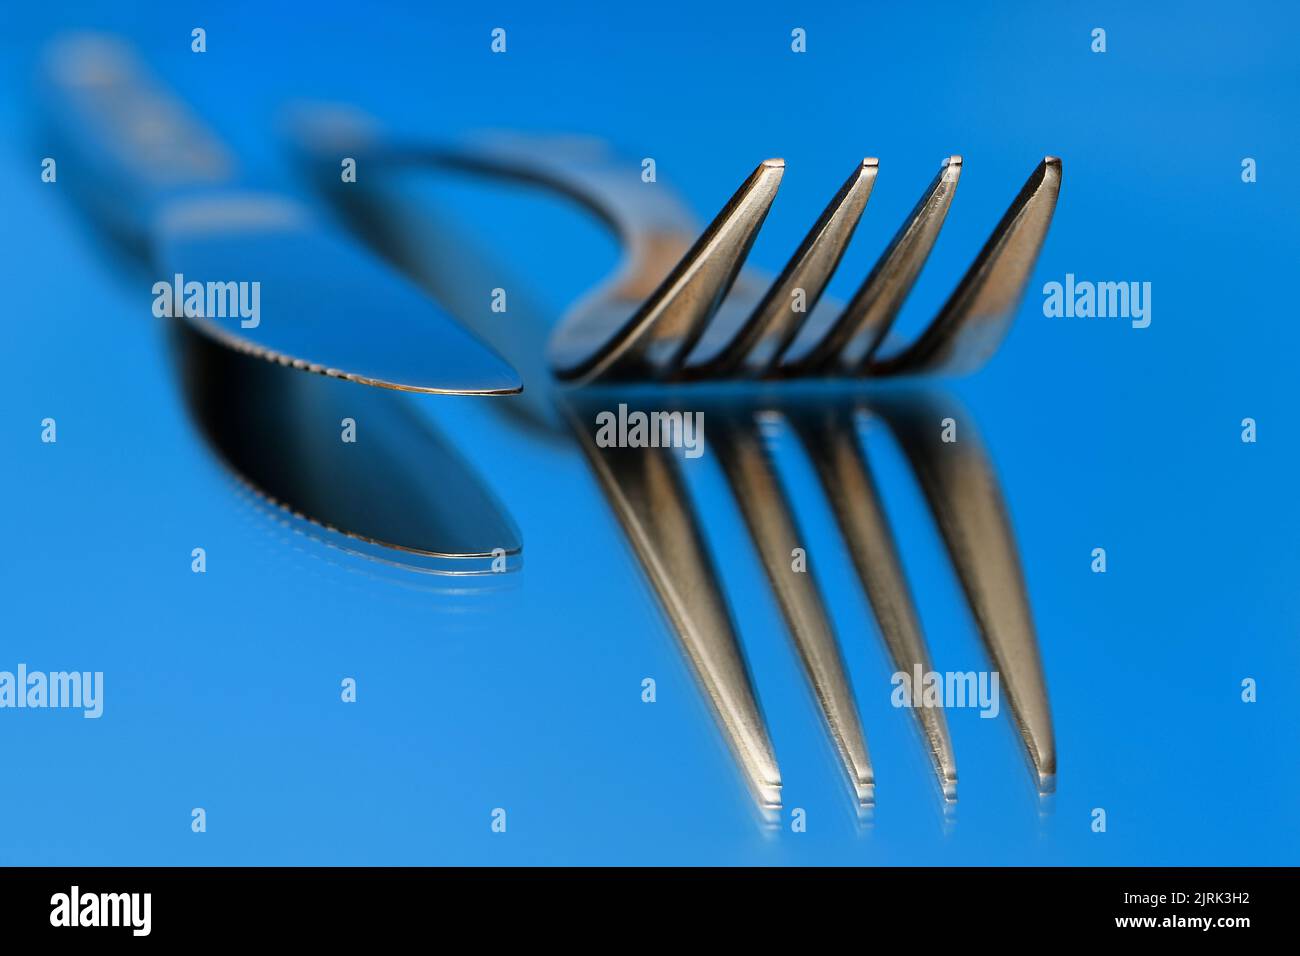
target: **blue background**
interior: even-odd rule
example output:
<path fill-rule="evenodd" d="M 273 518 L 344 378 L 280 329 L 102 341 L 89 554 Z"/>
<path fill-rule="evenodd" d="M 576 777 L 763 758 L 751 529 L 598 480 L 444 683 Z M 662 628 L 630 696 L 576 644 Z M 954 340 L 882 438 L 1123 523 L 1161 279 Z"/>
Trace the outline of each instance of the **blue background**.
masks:
<path fill-rule="evenodd" d="M 98 722 L 67 711 L 1 711 L 0 864 L 456 863 L 463 864 L 1296 864 L 1298 542 L 1294 189 L 1284 166 L 1297 154 L 1296 12 L 1293 4 L 834 4 L 756 3 L 382 9 L 377 5 L 6 5 L 0 151 L 4 283 L 0 668 L 104 670 L 107 700 Z M 506 582 L 464 585 L 394 574 L 327 548 L 256 504 L 219 466 L 184 416 L 147 287 L 106 260 L 59 186 L 41 185 L 34 68 L 44 40 L 71 27 L 118 32 L 217 129 L 254 173 L 300 191 L 273 132 L 284 103 L 304 97 L 357 103 L 394 125 L 441 138 L 485 128 L 591 132 L 657 161 L 659 174 L 707 218 L 762 157 L 784 156 L 788 173 L 752 260 L 773 272 L 862 155 L 882 158 L 876 192 L 832 292 L 849 294 L 946 155 L 962 152 L 966 171 L 946 229 L 902 319 L 912 330 L 938 306 L 1034 164 L 1047 152 L 1065 158 L 1061 202 L 1016 326 L 990 366 L 952 387 L 978 419 L 1010 507 L 1035 613 L 1058 739 L 1058 794 L 1040 803 L 1008 719 L 949 712 L 961 777 L 959 807 L 946 821 L 907 713 L 888 706 L 888 663 L 842 550 L 813 551 L 857 687 L 879 786 L 874 825 L 858 828 L 795 657 L 733 510 L 720 495 L 705 507 L 783 773 L 787 806 L 808 811 L 807 833 L 763 830 L 657 605 L 576 447 L 519 431 L 486 400 L 423 399 L 419 407 L 458 441 L 523 529 L 526 567 Z M 880 468 L 937 668 L 984 669 L 982 648 L 900 457 L 885 448 Z M 1069 271 L 1082 279 L 1151 281 L 1154 321 L 1143 331 L 1118 321 L 1044 319 L 1038 288 Z M 536 243 L 520 261 L 548 301 L 564 303 L 613 262 L 606 239 Z M 338 702 L 342 677 L 358 678 L 358 704 Z M 508 54 L 488 52 L 494 26 L 508 29 Z M 207 28 L 208 53 L 189 52 L 191 27 Z M 58 444 L 38 440 L 43 417 L 58 418 Z M 208 574 L 189 572 L 193 546 L 207 548 Z M 1241 418 L 1259 421 L 1258 444 L 1240 442 Z M 508 833 L 490 832 L 491 808 L 508 809 Z M 658 703 L 640 702 L 642 677 L 658 679 Z M 1259 703 L 1240 702 L 1242 678 L 1258 680 Z M 808 53 L 789 52 L 794 26 L 808 30 Z M 1089 573 L 1090 551 L 1103 546 L 1109 573 Z M 208 832 L 190 832 L 190 808 L 206 808 Z M 1107 29 L 1108 52 L 1090 53 L 1090 30 Z M 1259 182 L 1240 182 L 1245 156 L 1258 159 Z M 1091 808 L 1106 808 L 1108 832 L 1091 833 Z"/>

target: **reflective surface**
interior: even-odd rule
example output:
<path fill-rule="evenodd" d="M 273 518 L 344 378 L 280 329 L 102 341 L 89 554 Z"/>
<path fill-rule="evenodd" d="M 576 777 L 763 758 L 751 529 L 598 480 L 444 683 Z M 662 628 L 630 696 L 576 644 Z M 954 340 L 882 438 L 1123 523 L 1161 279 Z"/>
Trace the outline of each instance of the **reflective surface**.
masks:
<path fill-rule="evenodd" d="M 1293 367 L 1300 327 L 1288 320 L 1295 220 L 1276 157 L 1292 153 L 1290 10 L 1277 5 L 1260 21 L 1193 4 L 1176 17 L 1132 7 L 1103 13 L 1112 51 L 1088 52 L 1089 23 L 1037 5 L 1012 16 L 970 8 L 942 19 L 923 9 L 804 11 L 810 54 L 791 55 L 789 8 L 758 5 L 747 13 L 668 6 L 661 21 L 617 9 L 574 16 L 512 13 L 509 55 L 491 58 L 481 16 L 449 10 L 441 21 L 205 8 L 157 18 L 117 8 L 95 11 L 96 25 L 127 31 L 257 172 L 307 199 L 268 134 L 281 103 L 296 93 L 358 101 L 425 134 L 482 128 L 589 129 L 658 160 L 659 176 L 706 214 L 760 156 L 784 155 L 791 171 L 750 256 L 775 275 L 858 156 L 888 157 L 857 236 L 827 294 L 847 300 L 954 147 L 965 151 L 961 196 L 897 324 L 909 336 L 940 308 L 1046 142 L 1068 159 L 1070 179 L 1017 321 L 989 366 L 954 389 L 979 426 L 1015 536 L 1048 689 L 1058 758 L 1056 795 L 1043 802 L 1009 708 L 990 721 L 967 709 L 946 714 L 960 781 L 955 813 L 946 815 L 915 715 L 889 704 L 893 665 L 812 464 L 801 464 L 793 429 L 772 436 L 860 712 L 876 783 L 873 825 L 861 826 L 822 712 L 714 452 L 681 467 L 707 529 L 782 779 L 780 827 L 766 831 L 659 601 L 579 447 L 509 412 L 515 399 L 414 398 L 413 407 L 465 455 L 526 536 L 526 564 L 490 592 L 429 594 L 321 542 L 289 532 L 238 490 L 178 402 L 171 356 L 149 313 L 148 287 L 124 284 L 60 193 L 37 178 L 46 143 L 28 133 L 25 88 L 38 45 L 60 10 L 18 13 L 41 21 L 5 32 L 2 162 L 7 316 L 0 424 L 4 450 L 3 667 L 103 669 L 107 698 L 100 721 L 67 712 L 0 711 L 9 781 L 1 796 L 0 860 L 27 863 L 1073 863 L 1238 864 L 1295 862 L 1293 716 L 1300 665 Z M 991 660 L 920 483 L 902 448 L 868 423 L 863 443 L 935 668 L 977 670 Z M 616 261 L 604 235 L 564 218 L 533 228 L 498 208 L 469 222 L 516 276 L 501 333 L 510 336 L 515 302 L 568 303 Z M 1093 280 L 1151 280 L 1156 286 L 1153 324 L 1044 318 L 1037 289 L 1070 273 Z M 732 85 L 758 68 L 774 75 L 761 98 L 731 97 L 726 115 L 691 91 Z M 856 73 L 867 55 L 890 83 L 865 116 Z M 207 58 L 189 53 L 186 30 L 205 21 Z M 1259 183 L 1240 182 L 1242 157 L 1259 159 Z M 192 807 L 208 809 L 209 833 L 189 832 Z M 58 444 L 39 442 L 42 418 L 58 419 Z M 509 810 L 509 833 L 490 832 L 492 808 Z M 340 681 L 358 679 L 358 703 L 340 702 Z M 1245 416 L 1260 423 L 1256 445 L 1239 440 Z M 1241 703 L 1242 679 L 1258 681 L 1258 703 Z M 208 551 L 206 575 L 189 570 L 196 546 Z M 1091 832 L 1093 808 L 1107 810 L 1108 833 Z M 1090 571 L 1095 547 L 1108 550 L 1107 573 Z M 793 809 L 807 811 L 807 832 L 790 831 Z M 645 678 L 656 679 L 656 703 L 641 702 Z"/>
<path fill-rule="evenodd" d="M 967 595 L 992 661 L 981 673 L 997 672 L 1042 793 L 1055 788 L 1056 756 L 1051 714 L 1035 631 L 1014 540 L 991 464 L 983 452 L 975 423 L 952 398 L 924 392 L 788 394 L 761 399 L 746 391 L 686 399 L 661 390 L 626 394 L 604 389 L 567 393 L 561 400 L 611 505 L 658 594 L 763 810 L 779 808 L 779 775 L 744 666 L 720 578 L 703 543 L 705 532 L 677 473 L 677 451 L 666 448 L 610 448 L 600 436 L 599 417 L 616 406 L 620 417 L 666 410 L 679 415 L 702 415 L 710 430 L 710 445 L 749 533 L 749 543 L 764 570 L 859 806 L 873 805 L 875 783 L 854 692 L 808 553 L 809 540 L 798 526 L 797 506 L 786 491 L 760 431 L 793 427 L 814 470 L 872 608 L 895 672 L 919 682 L 935 670 L 898 554 L 898 547 L 857 432 L 864 416 L 885 423 L 907 454 Z M 943 710 L 952 700 L 927 707 L 911 689 L 903 700 L 911 704 L 945 801 L 957 800 L 956 760 Z"/>
<path fill-rule="evenodd" d="M 414 569 L 447 574 L 497 573 L 517 567 L 523 545 L 518 530 L 463 457 L 414 409 L 406 396 L 315 376 L 301 376 L 226 347 L 184 323 L 172 325 L 179 387 L 199 429 L 234 473 L 270 502 L 354 541 L 340 543 L 383 561 Z"/>

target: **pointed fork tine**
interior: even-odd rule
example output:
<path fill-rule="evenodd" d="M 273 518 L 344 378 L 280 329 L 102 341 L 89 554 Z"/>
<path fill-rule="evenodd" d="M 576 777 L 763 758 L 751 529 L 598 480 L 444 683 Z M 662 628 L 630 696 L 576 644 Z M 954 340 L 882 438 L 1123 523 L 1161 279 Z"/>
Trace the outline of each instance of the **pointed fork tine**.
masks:
<path fill-rule="evenodd" d="M 940 312 L 914 342 L 892 357 L 868 363 L 868 375 L 895 375 L 925 372 L 963 373 L 973 371 L 983 365 L 997 349 L 1008 330 L 1052 220 L 1062 178 L 1061 159 L 1048 156 L 1037 166 Z"/>
<path fill-rule="evenodd" d="M 926 261 L 944 223 L 961 175 L 962 156 L 954 155 L 944 160 L 940 170 L 842 313 L 818 343 L 782 370 L 794 375 L 826 373 L 859 367 L 871 356 L 892 325 Z"/>
<path fill-rule="evenodd" d="M 866 157 L 847 179 L 798 248 L 780 275 L 730 342 L 706 362 L 685 369 L 686 377 L 722 378 L 739 373 L 749 378 L 764 373 L 789 345 L 807 320 L 842 258 L 872 192 L 878 169 L 878 159 Z M 801 309 L 796 310 L 794 296 L 802 291 Z"/>
<path fill-rule="evenodd" d="M 587 381 L 597 380 L 660 379 L 679 368 L 730 289 L 740 271 L 777 192 L 784 170 L 784 160 L 771 158 L 760 164 L 662 283 L 629 320 L 590 355 L 575 363 L 562 363 L 555 369 L 561 379 Z M 553 355 L 572 351 L 562 345 Z"/>

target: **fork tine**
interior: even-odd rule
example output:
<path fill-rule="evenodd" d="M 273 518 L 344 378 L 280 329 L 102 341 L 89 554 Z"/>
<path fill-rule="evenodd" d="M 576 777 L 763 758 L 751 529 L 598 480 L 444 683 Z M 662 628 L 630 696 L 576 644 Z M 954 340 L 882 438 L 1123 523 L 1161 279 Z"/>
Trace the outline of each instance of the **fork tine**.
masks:
<path fill-rule="evenodd" d="M 944 223 L 961 175 L 962 156 L 954 155 L 944 160 L 938 173 L 840 316 L 814 346 L 782 370 L 793 374 L 818 374 L 859 367 L 871 355 L 890 328 L 923 267 Z"/>
<path fill-rule="evenodd" d="M 557 369 L 559 377 L 570 380 L 662 378 L 681 366 L 736 279 L 774 199 L 784 171 L 784 160 L 771 158 L 760 164 L 662 283 L 628 322 L 601 347 L 594 356 L 576 367 Z"/>
<path fill-rule="evenodd" d="M 983 365 L 997 349 L 1008 330 L 1052 220 L 1062 178 L 1061 159 L 1048 156 L 1035 169 L 938 315 L 913 343 L 891 357 L 880 360 L 867 359 L 866 373 L 873 375 L 893 375 L 926 372 L 962 373 L 973 371 Z"/>
<path fill-rule="evenodd" d="M 800 245 L 780 275 L 730 342 L 705 362 L 685 369 L 685 377 L 726 377 L 739 373 L 747 378 L 762 374 L 776 361 L 806 322 L 843 256 L 872 192 L 878 169 L 878 159 L 866 157 L 844 183 Z M 792 299 L 797 290 L 803 290 L 802 312 L 794 309 Z"/>

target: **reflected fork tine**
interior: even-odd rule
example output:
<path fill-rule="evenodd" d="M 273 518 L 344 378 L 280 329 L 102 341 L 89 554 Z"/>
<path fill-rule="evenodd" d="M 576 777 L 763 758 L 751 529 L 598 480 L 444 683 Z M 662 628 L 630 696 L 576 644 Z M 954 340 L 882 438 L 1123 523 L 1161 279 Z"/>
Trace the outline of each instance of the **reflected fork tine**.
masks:
<path fill-rule="evenodd" d="M 793 508 L 763 441 L 752 410 L 728 411 L 710 411 L 710 420 L 720 425 L 710 432 L 710 439 L 771 586 L 859 808 L 869 808 L 874 802 L 874 776 L 864 733 L 843 657 L 819 585 L 811 570 L 793 574 L 789 561 L 792 549 L 803 542 Z"/>
<path fill-rule="evenodd" d="M 696 512 L 672 453 L 665 448 L 645 449 L 598 447 L 586 425 L 603 405 L 600 397 L 577 397 L 561 406 L 625 533 L 671 621 L 675 632 L 764 818 L 781 809 L 781 773 L 730 609 Z"/>
<path fill-rule="evenodd" d="M 962 441 L 944 445 L 935 439 L 934 424 L 953 408 L 930 401 L 904 403 L 878 399 L 873 406 L 890 428 L 911 463 L 950 554 L 982 637 L 1000 677 L 1041 793 L 1051 792 L 1055 788 L 1056 750 L 1050 705 L 1026 585 L 1003 498 L 974 422 L 960 410 Z"/>
<path fill-rule="evenodd" d="M 932 670 L 929 650 L 909 588 L 891 526 L 864 451 L 858 439 L 852 414 L 842 409 L 831 409 L 815 414 L 794 414 L 789 418 L 815 470 L 871 607 L 890 657 L 897 670 L 911 674 L 918 665 L 923 673 Z M 957 779 L 955 753 L 942 708 L 917 707 L 913 710 L 945 802 L 956 800 Z"/>

